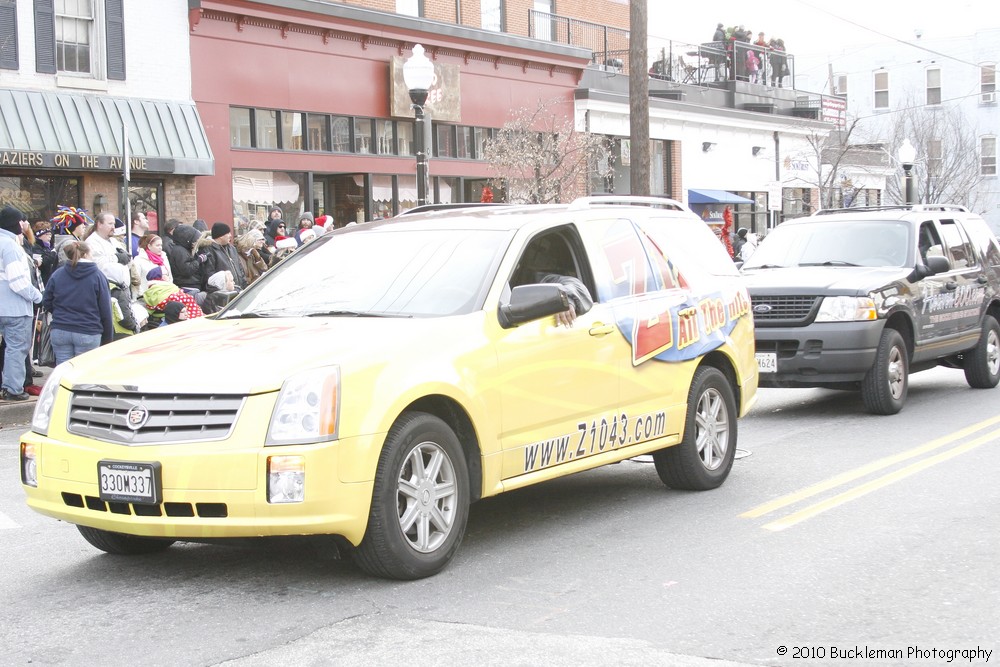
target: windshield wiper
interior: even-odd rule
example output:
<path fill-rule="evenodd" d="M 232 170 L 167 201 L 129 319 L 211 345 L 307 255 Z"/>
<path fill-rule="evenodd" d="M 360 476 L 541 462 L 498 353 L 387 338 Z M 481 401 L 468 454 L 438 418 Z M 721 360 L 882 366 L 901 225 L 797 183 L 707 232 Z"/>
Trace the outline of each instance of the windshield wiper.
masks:
<path fill-rule="evenodd" d="M 399 317 L 410 318 L 413 316 L 395 313 L 366 312 L 349 310 L 330 310 L 328 311 L 314 312 L 306 314 L 305 317 L 363 317 L 386 318 L 395 318 Z"/>
<path fill-rule="evenodd" d="M 763 265 L 751 266 L 749 267 L 744 265 L 742 268 L 747 270 L 758 269 L 783 268 L 787 268 L 783 265 L 771 264 L 761 264 Z"/>
<path fill-rule="evenodd" d="M 860 265 L 842 260 L 826 260 L 828 261 L 821 262 L 801 263 L 797 265 L 801 267 L 810 266 L 847 266 L 856 267 Z"/>
<path fill-rule="evenodd" d="M 217 318 L 218 319 L 226 320 L 231 319 L 252 319 L 259 318 L 280 317 L 287 316 L 284 311 L 270 310 L 272 311 L 258 311 L 240 312 L 236 311 L 229 315 Z"/>

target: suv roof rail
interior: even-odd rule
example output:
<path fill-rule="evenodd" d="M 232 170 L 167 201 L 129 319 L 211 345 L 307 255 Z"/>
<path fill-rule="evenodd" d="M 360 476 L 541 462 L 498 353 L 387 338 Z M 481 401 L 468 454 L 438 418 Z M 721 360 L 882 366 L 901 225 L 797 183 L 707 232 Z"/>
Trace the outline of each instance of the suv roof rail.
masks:
<path fill-rule="evenodd" d="M 689 208 L 678 201 L 664 197 L 648 196 L 614 195 L 599 195 L 576 198 L 569 206 L 567 210 L 580 210 L 599 205 L 639 205 L 673 210 L 690 212 Z"/>
<path fill-rule="evenodd" d="M 502 202 L 453 202 L 451 203 L 432 203 L 417 206 L 400 212 L 399 215 L 403 215 L 441 210 L 497 206 L 511 206 Z"/>
<path fill-rule="evenodd" d="M 845 208 L 820 209 L 812 215 L 820 215 L 857 212 L 890 211 L 893 210 L 912 211 L 937 211 L 968 212 L 968 208 L 960 205 L 944 204 L 915 204 L 911 205 L 903 204 L 897 205 L 887 205 Z"/>

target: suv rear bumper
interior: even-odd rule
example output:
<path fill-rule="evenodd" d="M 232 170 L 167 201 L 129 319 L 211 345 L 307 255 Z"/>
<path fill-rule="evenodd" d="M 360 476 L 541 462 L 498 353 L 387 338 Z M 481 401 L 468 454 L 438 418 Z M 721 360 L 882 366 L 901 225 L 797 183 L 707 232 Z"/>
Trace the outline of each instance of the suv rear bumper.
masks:
<path fill-rule="evenodd" d="M 756 349 L 758 353 L 777 352 L 777 373 L 759 373 L 759 387 L 810 387 L 860 381 L 873 365 L 885 320 L 862 322 L 815 323 L 805 327 L 757 327 L 755 331 Z"/>

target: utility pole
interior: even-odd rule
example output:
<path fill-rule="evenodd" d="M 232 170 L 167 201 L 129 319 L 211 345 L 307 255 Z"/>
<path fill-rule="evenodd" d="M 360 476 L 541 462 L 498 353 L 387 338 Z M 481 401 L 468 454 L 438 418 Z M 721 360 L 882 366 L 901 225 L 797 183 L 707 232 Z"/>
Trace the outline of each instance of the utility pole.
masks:
<path fill-rule="evenodd" d="M 646 196 L 650 195 L 649 98 L 649 90 L 647 66 L 647 24 L 648 20 L 647 0 L 631 0 L 630 7 L 629 82 L 630 114 L 630 191 L 632 195 Z"/>

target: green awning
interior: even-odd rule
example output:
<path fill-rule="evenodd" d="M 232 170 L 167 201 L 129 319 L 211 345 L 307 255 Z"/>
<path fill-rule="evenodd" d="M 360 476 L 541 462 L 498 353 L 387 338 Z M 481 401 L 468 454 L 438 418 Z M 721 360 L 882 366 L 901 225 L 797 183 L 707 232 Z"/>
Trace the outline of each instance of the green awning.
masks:
<path fill-rule="evenodd" d="M 214 173 L 214 159 L 195 104 L 190 102 L 115 97 L 92 94 L 0 89 L 0 149 L 7 158 L 0 166 L 41 167 L 62 167 L 110 169 L 122 155 L 122 126 L 127 126 L 131 159 L 144 159 L 144 170 L 189 175 L 210 175 Z"/>

